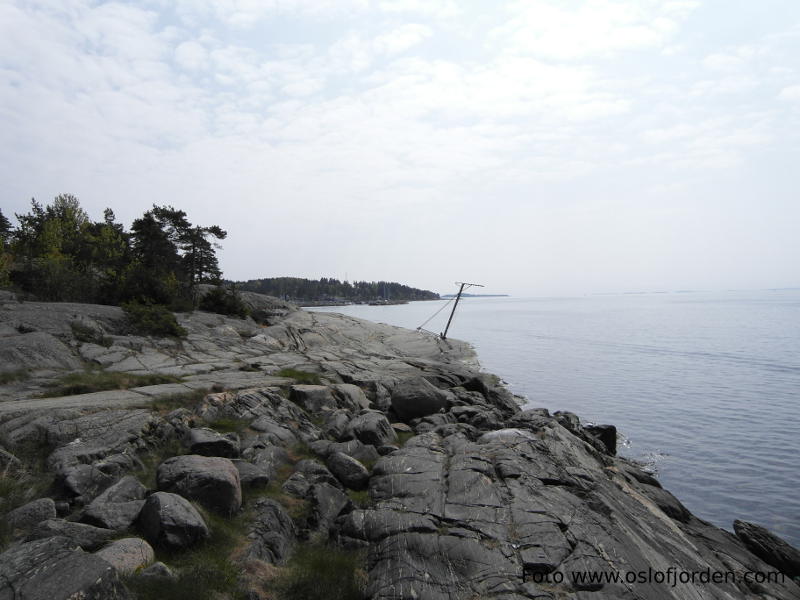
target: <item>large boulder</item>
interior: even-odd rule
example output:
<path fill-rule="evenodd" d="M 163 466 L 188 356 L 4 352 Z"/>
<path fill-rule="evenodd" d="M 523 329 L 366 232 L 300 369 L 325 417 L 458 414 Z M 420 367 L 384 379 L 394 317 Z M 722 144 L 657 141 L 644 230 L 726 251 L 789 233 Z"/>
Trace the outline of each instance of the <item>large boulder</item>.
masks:
<path fill-rule="evenodd" d="M 195 500 L 207 508 L 224 515 L 230 515 L 240 510 L 242 499 L 239 472 L 231 460 L 220 457 L 207 457 L 195 455 L 186 455 L 169 458 L 157 468 L 157 484 L 159 490 L 176 493 L 188 499 Z"/>
<path fill-rule="evenodd" d="M 231 433 L 223 435 L 211 429 L 205 428 L 197 428 L 189 430 L 189 439 L 190 453 L 205 456 L 214 456 L 230 458 L 235 458 L 239 456 L 240 450 L 240 444 L 238 436 L 234 433 Z"/>
<path fill-rule="evenodd" d="M 87 524 L 73 522 L 60 519 L 48 519 L 35 526 L 24 540 L 29 541 L 59 536 L 67 538 L 86 551 L 95 551 L 111 540 L 116 533 L 109 529 L 97 527 Z"/>
<path fill-rule="evenodd" d="M 241 487 L 263 487 L 269 484 L 270 478 L 269 470 L 265 467 L 256 465 L 241 459 L 236 459 L 232 461 L 239 472 Z"/>
<path fill-rule="evenodd" d="M 139 538 L 125 538 L 116 540 L 94 554 L 103 559 L 113 566 L 121 575 L 130 575 L 152 563 L 154 559 L 154 550 L 147 542 Z"/>
<path fill-rule="evenodd" d="M 8 526 L 11 530 L 27 530 L 41 522 L 56 517 L 56 510 L 54 501 L 49 498 L 40 498 L 13 510 L 6 515 L 5 519 Z"/>
<path fill-rule="evenodd" d="M 363 390 L 359 387 L 353 384 L 341 383 L 343 384 L 333 384 L 331 387 L 340 407 L 355 411 L 369 408 L 370 404 Z"/>
<path fill-rule="evenodd" d="M 29 542 L 15 546 L 0 555 L 0 600 L 126 600 L 131 597 L 120 581 L 116 569 L 106 561 L 95 555 L 83 552 L 69 539 L 62 537 L 53 537 Z"/>
<path fill-rule="evenodd" d="M 311 413 L 318 413 L 322 411 L 329 411 L 337 408 L 337 403 L 332 391 L 328 386 L 316 385 L 303 385 L 299 384 L 291 386 L 290 395 L 290 400 L 301 406 L 307 411 Z"/>
<path fill-rule="evenodd" d="M 380 411 L 368 410 L 363 412 L 349 422 L 349 430 L 355 438 L 364 443 L 377 447 L 395 442 L 397 440 L 397 436 L 388 420 Z"/>
<path fill-rule="evenodd" d="M 392 392 L 391 399 L 391 405 L 395 412 L 402 420 L 407 421 L 436 413 L 448 406 L 448 395 L 443 391 L 437 388 L 421 377 L 403 380 L 396 385 Z"/>
<path fill-rule="evenodd" d="M 200 541 L 209 537 L 210 533 L 205 521 L 196 509 L 184 498 L 178 495 L 165 492 L 157 492 L 149 496 L 139 516 L 139 526 L 144 535 L 152 544 L 177 549 L 188 547 Z"/>
<path fill-rule="evenodd" d="M 85 523 L 114 530 L 121 531 L 128 529 L 136 519 L 144 503 L 146 488 L 133 476 L 126 476 L 106 490 L 91 502 L 85 511 L 81 519 Z"/>
<path fill-rule="evenodd" d="M 253 508 L 253 516 L 247 538 L 252 541 L 246 552 L 247 558 L 253 558 L 273 564 L 280 565 L 286 560 L 294 544 L 297 532 L 293 521 L 281 504 L 271 499 L 262 498 L 256 501 Z"/>
<path fill-rule="evenodd" d="M 758 525 L 736 519 L 733 524 L 734 530 L 737 536 L 749 550 L 768 564 L 774 567 L 790 577 L 800 577 L 800 551 L 766 529 Z"/>
<path fill-rule="evenodd" d="M 370 476 L 368 470 L 357 460 L 341 452 L 334 452 L 328 456 L 326 464 L 328 468 L 344 486 L 354 490 L 362 490 L 367 488 Z"/>

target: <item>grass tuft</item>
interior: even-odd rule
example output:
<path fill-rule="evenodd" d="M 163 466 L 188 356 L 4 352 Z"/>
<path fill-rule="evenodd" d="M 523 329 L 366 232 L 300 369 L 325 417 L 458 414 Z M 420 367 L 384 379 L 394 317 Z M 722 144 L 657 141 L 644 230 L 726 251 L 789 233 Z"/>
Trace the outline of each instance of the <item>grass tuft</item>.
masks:
<path fill-rule="evenodd" d="M 405 445 L 407 441 L 416 435 L 414 432 L 397 432 L 397 446 L 401 448 Z"/>
<path fill-rule="evenodd" d="M 366 575 L 363 553 L 343 550 L 333 546 L 321 544 L 309 544 L 298 547 L 284 570 L 275 579 L 273 585 L 279 600 L 363 600 L 365 596 Z"/>
<path fill-rule="evenodd" d="M 318 374 L 290 368 L 284 368 L 273 374 L 278 377 L 293 378 L 298 384 L 321 385 L 321 380 Z"/>
<path fill-rule="evenodd" d="M 138 457 L 143 466 L 134 473 L 139 481 L 147 488 L 153 490 L 157 489 L 156 476 L 157 469 L 160 464 L 167 459 L 176 456 L 182 455 L 186 453 L 186 449 L 179 440 L 174 438 Z"/>
<path fill-rule="evenodd" d="M 8 371 L 0 373 L 0 385 L 4 385 L 12 383 L 16 381 L 23 381 L 29 378 L 31 373 L 26 369 L 17 369 L 12 371 Z"/>
<path fill-rule="evenodd" d="M 52 397 L 72 395 L 111 390 L 121 390 L 144 386 L 180 382 L 179 377 L 156 374 L 134 375 L 130 373 L 98 371 L 91 370 L 89 371 L 71 373 L 60 378 L 49 386 L 49 390 L 41 395 L 41 397 Z"/>
<path fill-rule="evenodd" d="M 196 507 L 201 513 L 211 532 L 211 538 L 189 549 L 182 551 L 169 551 L 158 547 L 156 559 L 166 563 L 176 570 L 178 575 L 176 580 L 164 580 L 150 581 L 133 576 L 126 580 L 126 585 L 138 600 L 216 600 L 222 598 L 233 600 L 243 600 L 246 596 L 241 584 L 242 568 L 234 561 L 233 556 L 240 547 L 247 543 L 246 513 L 241 513 L 233 518 L 226 518 Z"/>
<path fill-rule="evenodd" d="M 215 430 L 221 433 L 236 433 L 241 435 L 249 426 L 249 422 L 245 420 L 225 417 L 219 417 L 219 418 L 208 420 L 205 423 L 207 427 Z"/>
<path fill-rule="evenodd" d="M 353 504 L 362 509 L 370 508 L 374 505 L 374 501 L 367 490 L 361 490 L 357 491 L 348 489 L 347 493 Z"/>
<path fill-rule="evenodd" d="M 54 482 L 54 476 L 46 467 L 46 459 L 50 451 L 46 446 L 30 445 L 16 449 L 14 454 L 20 462 L 17 466 L 12 466 L 0 471 L 0 552 L 11 542 L 14 533 L 8 526 L 4 517 L 10 511 L 31 501 L 44 496 L 51 490 Z"/>
<path fill-rule="evenodd" d="M 211 391 L 207 388 L 202 388 L 192 391 L 158 398 L 147 404 L 148 407 L 160 414 L 165 415 L 179 408 L 192 408 L 205 398 Z"/>

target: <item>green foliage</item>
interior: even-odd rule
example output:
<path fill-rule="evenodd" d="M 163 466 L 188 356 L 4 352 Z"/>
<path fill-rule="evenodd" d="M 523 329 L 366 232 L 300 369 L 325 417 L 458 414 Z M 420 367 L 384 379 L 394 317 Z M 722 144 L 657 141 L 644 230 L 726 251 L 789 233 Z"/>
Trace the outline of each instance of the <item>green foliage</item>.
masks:
<path fill-rule="evenodd" d="M 174 314 L 165 306 L 157 304 L 143 304 L 136 301 L 124 303 L 122 306 L 135 332 L 144 335 L 184 337 L 189 333 L 178 324 Z"/>
<path fill-rule="evenodd" d="M 4 385 L 18 381 L 23 381 L 29 378 L 30 374 L 27 369 L 17 369 L 12 371 L 0 372 L 0 385 Z"/>
<path fill-rule="evenodd" d="M 11 465 L 0 472 L 0 552 L 12 541 L 13 532 L 9 527 L 4 517 L 12 510 L 48 493 L 54 484 L 54 476 L 46 467 L 46 458 L 49 452 L 47 447 L 34 444 L 15 448 L 15 456 L 19 459 L 20 463 L 16 465 Z"/>
<path fill-rule="evenodd" d="M 366 574 L 364 570 L 364 559 L 362 553 L 343 550 L 329 545 L 317 544 L 306 544 L 298 547 L 286 568 L 275 580 L 274 587 L 280 600 L 362 600 L 365 596 Z"/>
<path fill-rule="evenodd" d="M 415 436 L 415 432 L 398 432 L 397 435 L 397 445 L 402 448 L 406 443 L 410 439 Z"/>
<path fill-rule="evenodd" d="M 357 491 L 348 489 L 347 493 L 352 502 L 359 508 L 364 509 L 372 507 L 374 505 L 374 501 L 367 490 L 361 490 Z"/>
<path fill-rule="evenodd" d="M 242 318 L 248 317 L 249 310 L 240 297 L 234 290 L 227 290 L 222 287 L 215 287 L 203 296 L 199 304 L 199 308 L 204 311 Z"/>
<path fill-rule="evenodd" d="M 158 398 L 147 405 L 153 410 L 162 414 L 167 414 L 179 408 L 192 408 L 205 398 L 211 391 L 207 388 L 203 388 L 187 392 Z"/>
<path fill-rule="evenodd" d="M 73 321 L 70 325 L 73 335 L 77 341 L 101 345 L 108 348 L 113 344 L 113 338 L 101 334 L 89 327 L 77 321 Z"/>
<path fill-rule="evenodd" d="M 427 300 L 438 299 L 439 295 L 431 291 L 418 289 L 394 282 L 368 282 L 364 281 L 350 282 L 343 282 L 333 278 L 324 278 L 317 280 L 289 277 L 281 277 L 252 280 L 236 283 L 240 289 L 298 301 L 318 301 L 338 299 L 355 302 L 364 302 L 382 299 L 399 300 Z"/>
<path fill-rule="evenodd" d="M 298 384 L 319 385 L 321 384 L 321 380 L 318 374 L 290 368 L 285 368 L 274 373 L 274 376 L 294 379 Z"/>
<path fill-rule="evenodd" d="M 184 212 L 169 206 L 156 206 L 134 221 L 129 232 L 116 222 L 113 211 L 106 208 L 102 221 L 92 222 L 73 195 L 64 194 L 55 198 L 51 205 L 44 206 L 33 199 L 29 213 L 16 215 L 19 225 L 13 230 L 9 221 L 0 212 L 0 285 L 10 283 L 42 300 L 94 302 L 117 304 L 128 300 L 172 306 L 179 303 L 191 311 L 194 285 L 201 282 L 218 282 L 221 275 L 216 255 L 218 245 L 209 240 L 226 238 L 226 233 L 218 226 L 201 227 L 191 224 Z"/>
<path fill-rule="evenodd" d="M 246 598 L 240 583 L 241 567 L 233 561 L 232 556 L 236 549 L 246 541 L 246 515 L 241 513 L 237 516 L 229 519 L 214 514 L 197 507 L 211 530 L 211 538 L 185 551 L 168 551 L 158 548 L 156 558 L 165 562 L 177 571 L 177 580 L 160 580 L 154 581 L 133 577 L 126 580 L 126 585 L 139 600 L 216 600 L 223 598 L 234 600 Z"/>
<path fill-rule="evenodd" d="M 158 374 L 136 375 L 128 373 L 99 371 L 86 371 L 84 372 L 73 372 L 61 377 L 54 383 L 50 385 L 50 389 L 41 396 L 44 397 L 53 397 L 88 393 L 109 390 L 119 390 L 159 384 L 180 382 L 180 378 L 173 376 L 162 375 Z"/>
<path fill-rule="evenodd" d="M 245 420 L 221 417 L 212 420 L 206 421 L 206 426 L 219 432 L 224 433 L 234 433 L 241 434 L 248 428 L 249 422 Z"/>
<path fill-rule="evenodd" d="M 173 438 L 167 441 L 162 445 L 152 448 L 147 452 L 139 457 L 142 467 L 135 472 L 137 479 L 148 489 L 157 489 L 156 475 L 158 466 L 168 458 L 185 454 L 185 449 L 179 440 Z"/>

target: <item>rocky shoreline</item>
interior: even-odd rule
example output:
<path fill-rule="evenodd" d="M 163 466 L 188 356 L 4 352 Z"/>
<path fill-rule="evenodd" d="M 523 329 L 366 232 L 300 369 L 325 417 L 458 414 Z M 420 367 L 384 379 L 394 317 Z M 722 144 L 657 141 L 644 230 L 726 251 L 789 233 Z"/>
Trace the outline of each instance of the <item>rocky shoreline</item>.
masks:
<path fill-rule="evenodd" d="M 0 522 L 5 548 L 0 557 L 0 599 L 183 597 L 169 591 L 201 584 L 209 598 L 304 598 L 284 582 L 301 555 L 321 546 L 331 560 L 339 555 L 356 557 L 353 594 L 331 589 L 326 597 L 381 599 L 536 599 L 673 598 L 677 599 L 800 598 L 800 552 L 756 525 L 736 521 L 734 535 L 697 518 L 638 465 L 616 456 L 613 426 L 583 427 L 577 415 L 527 409 L 492 376 L 481 372 L 469 345 L 330 313 L 310 313 L 263 295 L 245 294 L 267 325 L 200 312 L 178 316 L 187 339 L 152 338 L 130 334 L 121 309 L 106 306 L 20 302 L 8 293 L 0 297 L 0 356 L 6 377 L 0 389 Z M 170 382 L 42 399 L 65 373 L 85 370 L 175 378 Z"/>

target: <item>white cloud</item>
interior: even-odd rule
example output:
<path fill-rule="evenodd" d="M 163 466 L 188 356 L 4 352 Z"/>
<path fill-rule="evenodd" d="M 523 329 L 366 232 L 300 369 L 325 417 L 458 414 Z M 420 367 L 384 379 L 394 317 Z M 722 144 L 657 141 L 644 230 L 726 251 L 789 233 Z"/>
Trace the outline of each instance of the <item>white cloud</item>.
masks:
<path fill-rule="evenodd" d="M 595 0 L 572 4 L 548 0 L 518 0 L 510 6 L 511 17 L 507 23 L 495 29 L 493 33 L 497 44 L 513 51 L 554 59 L 569 60 L 588 58 L 606 58 L 625 50 L 666 46 L 682 20 L 694 9 L 696 3 L 664 3 L 651 0 Z"/>
<path fill-rule="evenodd" d="M 199 70 L 208 66 L 208 51 L 200 44 L 193 41 L 189 41 L 179 44 L 175 50 L 175 59 L 180 66 L 189 70 Z"/>
<path fill-rule="evenodd" d="M 395 54 L 400 53 L 418 44 L 433 34 L 432 29 L 425 25 L 409 23 L 376 37 L 374 41 L 374 46 L 377 50 L 390 54 Z"/>
<path fill-rule="evenodd" d="M 797 35 L 750 36 L 731 45 L 702 41 L 683 28 L 695 2 L 589 0 L 571 4 L 541 0 L 484 5 L 449 2 L 358 0 L 183 1 L 149 0 L 143 5 L 73 0 L 55 4 L 18 1 L 0 4 L 0 171 L 11 199 L 73 191 L 95 212 L 107 204 L 120 205 L 119 217 L 129 219 L 156 200 L 188 207 L 198 222 L 219 222 L 232 231 L 223 260 L 235 276 L 270 274 L 250 257 L 277 254 L 285 274 L 302 274 L 303 260 L 320 270 L 351 261 L 390 277 L 389 268 L 405 272 L 380 236 L 397 240 L 398 254 L 409 234 L 423 239 L 419 254 L 436 254 L 438 234 L 455 219 L 468 230 L 480 230 L 468 215 L 485 214 L 488 203 L 498 215 L 518 214 L 519 230 L 539 218 L 545 240 L 550 217 L 562 203 L 589 203 L 620 193 L 622 204 L 638 202 L 640 189 L 691 197 L 697 180 L 723 184 L 770 153 L 796 148 L 797 114 L 788 102 L 800 99 L 795 58 Z M 310 246 L 286 254 L 299 221 L 327 252 L 322 257 Z M 375 242 L 369 256 L 356 246 Z M 531 250 L 526 237 L 519 248 Z"/>
<path fill-rule="evenodd" d="M 778 95 L 778 99 L 789 101 L 800 101 L 800 85 L 794 85 L 783 88 Z"/>

